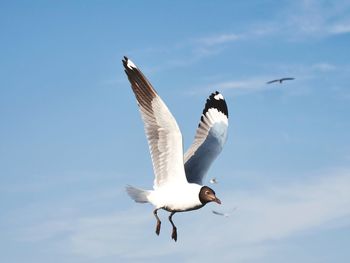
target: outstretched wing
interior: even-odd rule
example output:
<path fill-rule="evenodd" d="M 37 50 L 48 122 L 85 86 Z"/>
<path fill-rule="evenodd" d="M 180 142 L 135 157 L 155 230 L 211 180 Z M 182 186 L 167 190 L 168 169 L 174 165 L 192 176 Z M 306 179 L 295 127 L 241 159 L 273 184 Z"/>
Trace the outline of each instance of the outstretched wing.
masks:
<path fill-rule="evenodd" d="M 224 97 L 217 91 L 211 94 L 207 100 L 201 118 L 195 137 L 194 141 L 186 153 L 184 158 L 185 162 L 185 169 L 187 181 L 191 183 L 203 184 L 203 179 L 212 163 L 222 150 L 227 138 L 228 122 L 228 109 Z"/>
<path fill-rule="evenodd" d="M 285 77 L 287 78 L 283 78 L 279 81 L 291 80 L 294 80 L 296 78 L 290 77 Z"/>
<path fill-rule="evenodd" d="M 183 162 L 183 155 L 182 136 L 176 121 L 167 107 L 149 82 L 140 70 L 136 67 L 134 63 L 126 57 L 124 57 L 123 63 L 126 73 L 131 84 L 132 89 L 136 97 L 139 108 L 144 124 L 145 131 L 149 146 L 155 175 L 154 188 L 156 188 L 165 184 L 187 183 Z"/>
<path fill-rule="evenodd" d="M 274 79 L 276 80 L 272 80 L 265 83 L 268 84 L 269 84 L 280 81 L 279 79 Z"/>

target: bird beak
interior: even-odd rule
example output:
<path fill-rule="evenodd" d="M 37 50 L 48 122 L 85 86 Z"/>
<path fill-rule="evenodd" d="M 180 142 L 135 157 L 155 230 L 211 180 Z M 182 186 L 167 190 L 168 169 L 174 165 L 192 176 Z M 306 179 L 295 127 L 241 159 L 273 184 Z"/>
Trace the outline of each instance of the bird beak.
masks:
<path fill-rule="evenodd" d="M 221 204 L 221 200 L 216 197 L 215 197 L 213 201 L 219 204 Z"/>

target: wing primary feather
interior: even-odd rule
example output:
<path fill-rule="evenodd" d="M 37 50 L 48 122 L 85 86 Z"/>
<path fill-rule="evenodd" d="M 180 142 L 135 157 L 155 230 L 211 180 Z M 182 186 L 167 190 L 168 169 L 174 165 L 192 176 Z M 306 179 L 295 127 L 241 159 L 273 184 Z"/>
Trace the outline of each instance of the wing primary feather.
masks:
<path fill-rule="evenodd" d="M 228 110 L 227 105 L 222 95 L 217 91 L 213 93 L 212 93 L 207 100 L 204 108 L 202 114 L 205 115 L 207 111 L 211 108 L 215 108 L 219 111 L 225 114 L 228 119 Z"/>
<path fill-rule="evenodd" d="M 185 154 L 185 165 L 186 177 L 189 182 L 201 184 L 203 183 L 203 179 L 212 163 L 220 153 L 226 141 L 228 124 L 228 109 L 224 97 L 217 91 L 210 95 L 205 104 L 200 120 L 196 133 L 194 141 Z"/>
<path fill-rule="evenodd" d="M 155 90 L 147 79 L 131 60 L 124 56 L 123 62 L 124 68 L 136 98 L 144 124 L 145 131 L 151 155 L 155 177 L 154 184 L 154 189 L 164 184 L 171 182 L 186 183 L 186 178 L 183 163 L 183 159 L 182 136 L 175 119 Z"/>

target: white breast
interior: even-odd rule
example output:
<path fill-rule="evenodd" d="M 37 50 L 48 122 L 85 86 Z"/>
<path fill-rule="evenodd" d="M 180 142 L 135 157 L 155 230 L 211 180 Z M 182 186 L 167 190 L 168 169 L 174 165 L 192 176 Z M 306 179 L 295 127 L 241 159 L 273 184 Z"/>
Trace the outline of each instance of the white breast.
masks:
<path fill-rule="evenodd" d="M 199 193 L 202 186 L 200 185 L 191 183 L 191 184 L 185 183 L 187 184 L 166 185 L 162 187 L 158 188 L 150 193 L 148 197 L 149 201 L 157 208 L 164 208 L 171 211 L 186 211 L 202 205 L 199 199 Z"/>

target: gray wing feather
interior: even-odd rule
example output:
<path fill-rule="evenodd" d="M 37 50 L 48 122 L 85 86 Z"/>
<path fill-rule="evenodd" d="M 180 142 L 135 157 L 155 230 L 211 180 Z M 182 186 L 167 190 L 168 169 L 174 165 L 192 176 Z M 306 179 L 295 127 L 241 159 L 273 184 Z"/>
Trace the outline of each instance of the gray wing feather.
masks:
<path fill-rule="evenodd" d="M 195 137 L 194 141 L 186 153 L 184 158 L 185 162 L 185 169 L 187 181 L 191 183 L 203 184 L 203 179 L 213 162 L 222 150 L 227 138 L 228 122 L 228 112 L 226 103 L 223 97 L 219 92 L 212 93 L 206 103 Z"/>
<path fill-rule="evenodd" d="M 182 136 L 176 121 L 172 114 L 146 78 L 142 73 L 128 58 L 124 57 L 123 63 L 126 73 L 131 84 L 132 89 L 136 97 L 137 101 L 144 124 L 145 131 L 148 142 L 152 160 L 154 173 L 155 173 L 154 188 L 170 183 L 187 183 L 183 163 L 183 155 Z"/>

